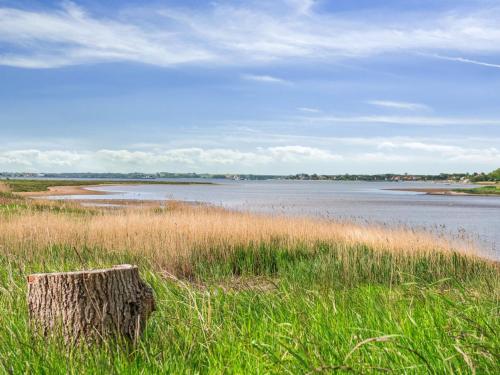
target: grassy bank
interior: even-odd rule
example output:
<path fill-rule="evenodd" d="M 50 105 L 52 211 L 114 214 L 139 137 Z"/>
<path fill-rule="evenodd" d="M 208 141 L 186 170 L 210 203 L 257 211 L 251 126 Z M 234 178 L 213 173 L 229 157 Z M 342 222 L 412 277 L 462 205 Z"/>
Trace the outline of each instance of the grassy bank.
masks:
<path fill-rule="evenodd" d="M 0 203 L 0 330 L 0 368 L 11 373 L 290 373 L 323 373 L 342 372 L 365 373 L 391 372 L 400 373 L 495 373 L 500 353 L 498 312 L 499 304 L 499 264 L 460 253 L 455 245 L 426 233 L 308 219 L 258 216 L 205 207 L 189 207 L 173 203 L 164 207 L 116 210 L 81 207 L 73 203 L 40 203 L 11 200 L 6 195 Z M 138 263 L 143 277 L 154 287 L 158 305 L 139 346 L 132 350 L 113 342 L 97 347 L 66 347 L 56 338 L 47 342 L 30 334 L 25 301 L 27 273 L 111 266 L 119 263 Z"/>
<path fill-rule="evenodd" d="M 178 185 L 207 184 L 213 184 L 209 182 L 201 182 L 195 181 L 191 182 L 177 181 L 166 181 L 144 180 L 136 181 L 138 180 L 55 180 L 33 179 L 9 179 L 7 180 L 0 180 L 0 184 L 5 186 L 3 189 L 7 189 L 12 192 L 42 192 L 48 190 L 48 188 L 58 186 L 88 186 L 103 185 L 138 184 L 161 184 Z"/>
<path fill-rule="evenodd" d="M 488 185 L 475 188 L 459 189 L 455 189 L 452 191 L 459 192 L 470 194 L 478 194 L 485 195 L 483 194 L 494 195 L 500 195 L 500 184 L 496 184 L 494 185 Z"/>

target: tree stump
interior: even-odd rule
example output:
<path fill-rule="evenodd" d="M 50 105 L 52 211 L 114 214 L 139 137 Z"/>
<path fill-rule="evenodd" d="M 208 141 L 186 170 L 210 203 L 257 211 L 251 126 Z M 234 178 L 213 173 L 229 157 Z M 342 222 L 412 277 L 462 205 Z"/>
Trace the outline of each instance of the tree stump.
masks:
<path fill-rule="evenodd" d="M 120 335 L 135 342 L 143 331 L 148 317 L 156 309 L 152 289 L 140 279 L 137 266 L 127 265 L 119 265 L 109 269 L 57 273 L 33 274 L 28 276 L 28 304 L 30 319 L 35 329 L 41 332 L 45 336 L 53 334 L 62 334 L 66 342 L 73 342 L 83 339 L 98 340 L 106 337 Z"/>

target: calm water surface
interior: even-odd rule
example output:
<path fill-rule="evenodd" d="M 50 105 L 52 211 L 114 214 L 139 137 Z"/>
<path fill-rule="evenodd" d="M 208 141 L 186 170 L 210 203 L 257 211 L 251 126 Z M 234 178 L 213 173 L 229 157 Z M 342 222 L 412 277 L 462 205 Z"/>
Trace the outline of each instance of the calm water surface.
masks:
<path fill-rule="evenodd" d="M 302 181 L 283 181 L 279 180 L 259 181 L 236 181 L 218 180 L 216 185 L 128 185 L 99 187 L 91 189 L 115 193 L 111 195 L 95 195 L 52 197 L 66 199 L 107 199 L 176 200 L 211 203 L 229 208 L 274 214 L 305 215 L 329 218 L 353 220 L 360 222 L 375 223 L 393 226 L 402 225 L 430 231 L 460 239 L 472 240 L 480 245 L 485 256 L 500 259 L 500 197 L 426 195 L 421 193 L 384 190 L 394 188 L 441 188 L 465 187 L 462 185 L 452 185 L 421 183 Z"/>

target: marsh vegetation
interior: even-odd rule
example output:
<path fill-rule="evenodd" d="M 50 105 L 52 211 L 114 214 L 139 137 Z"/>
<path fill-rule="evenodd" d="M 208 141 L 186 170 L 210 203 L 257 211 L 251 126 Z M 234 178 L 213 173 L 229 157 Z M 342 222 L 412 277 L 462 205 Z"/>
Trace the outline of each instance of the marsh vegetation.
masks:
<path fill-rule="evenodd" d="M 458 246 L 431 234 L 404 229 L 369 226 L 329 220 L 268 216 L 229 211 L 202 205 L 192 206 L 172 202 L 152 207 L 102 208 L 83 207 L 75 203 L 29 201 L 3 192 L 0 201 L 0 368 L 11 373 L 242 373 L 330 373 L 335 371 L 361 373 L 496 373 L 500 353 L 499 330 L 499 264 L 473 255 L 468 244 Z M 158 304 L 140 343 L 134 349 L 113 341 L 101 345 L 68 347 L 57 337 L 47 340 L 32 335 L 27 317 L 25 276 L 30 273 L 107 267 L 119 263 L 138 264 L 143 277 L 153 286 Z"/>
<path fill-rule="evenodd" d="M 455 189 L 452 191 L 470 194 L 485 195 L 500 195 L 500 184 L 496 183 L 498 184 L 491 185 L 487 185 L 479 187 L 474 188 L 460 189 Z"/>

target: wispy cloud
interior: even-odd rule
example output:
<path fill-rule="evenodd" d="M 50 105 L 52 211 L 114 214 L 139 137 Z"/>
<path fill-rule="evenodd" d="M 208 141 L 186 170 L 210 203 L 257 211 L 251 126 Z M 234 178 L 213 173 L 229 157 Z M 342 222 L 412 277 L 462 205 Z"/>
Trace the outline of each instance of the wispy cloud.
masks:
<path fill-rule="evenodd" d="M 311 113 L 318 113 L 323 112 L 320 109 L 308 107 L 300 107 L 296 109 L 302 112 Z"/>
<path fill-rule="evenodd" d="M 314 0 L 285 0 L 285 2 L 295 10 L 297 14 L 306 15 L 307 15 L 311 14 L 312 10 L 316 3 L 316 1 Z"/>
<path fill-rule="evenodd" d="M 434 54 L 429 56 L 444 60 L 453 61 L 470 64 L 478 65 L 488 67 L 496 68 L 500 68 L 500 64 L 490 63 L 471 59 L 460 57 L 455 57 L 439 55 Z"/>
<path fill-rule="evenodd" d="M 486 54 L 500 52 L 500 8 L 491 8 L 487 11 L 443 13 L 429 12 L 425 18 L 407 13 L 385 19 L 375 18 L 369 23 L 365 22 L 366 16 L 347 12 L 340 14 L 318 12 L 312 0 L 282 0 L 271 4 L 256 2 L 218 2 L 202 12 L 190 8 L 165 7 L 158 9 L 141 9 L 139 15 L 122 9 L 105 17 L 93 15 L 91 11 L 65 1 L 60 9 L 34 10 L 0 7 L 0 64 L 28 68 L 52 68 L 69 65 L 116 61 L 137 62 L 162 66 L 207 63 L 248 65 L 299 58 L 321 61 L 343 58 L 362 58 L 383 53 L 413 53 L 417 51 L 432 53 L 455 51 Z M 456 61 L 494 67 L 498 65 L 458 57 Z"/>
<path fill-rule="evenodd" d="M 477 126 L 500 126 L 500 119 L 477 118 L 465 117 L 450 117 L 428 116 L 393 116 L 389 115 L 385 116 L 375 115 L 368 115 L 364 116 L 316 116 L 302 117 L 299 119 L 312 123 L 331 123 L 348 124 L 352 123 L 367 124 L 383 124 L 425 126 L 449 126 L 454 125 Z"/>
<path fill-rule="evenodd" d="M 396 109 L 411 110 L 411 111 L 424 110 L 429 110 L 432 109 L 428 106 L 424 104 L 419 103 L 403 102 L 399 101 L 377 100 L 371 100 L 366 103 L 373 105 L 381 107 Z"/>
<path fill-rule="evenodd" d="M 246 80 L 260 82 L 264 83 L 291 84 L 291 82 L 287 80 L 280 78 L 268 75 L 258 75 L 246 74 L 241 77 Z"/>
<path fill-rule="evenodd" d="M 14 46 L 15 52 L 4 52 L 0 54 L 0 64 L 28 68 L 51 68 L 78 64 L 115 61 L 132 61 L 163 66 L 200 62 L 214 59 L 213 53 L 202 47 L 178 38 L 165 30 L 157 29 L 153 30 L 133 23 L 93 17 L 82 8 L 71 2 L 64 2 L 60 10 L 40 12 L 9 8 L 0 8 L 0 44 Z"/>
<path fill-rule="evenodd" d="M 296 145 L 291 146 L 280 146 L 267 148 L 273 158 L 277 159 L 278 161 L 291 162 L 298 162 L 305 159 L 313 162 L 342 160 L 343 159 L 342 155 L 335 154 L 328 150 L 320 149 L 315 147 L 311 147 Z"/>
<path fill-rule="evenodd" d="M 495 163 L 500 161 L 500 149 L 493 147 L 477 149 L 477 148 L 430 142 L 425 142 L 412 140 L 386 141 L 379 144 L 377 148 L 381 150 L 388 151 L 401 150 L 407 154 L 411 154 L 416 157 L 427 154 L 427 157 L 432 158 L 438 157 L 448 161 L 465 161 L 486 162 L 491 162 Z"/>

